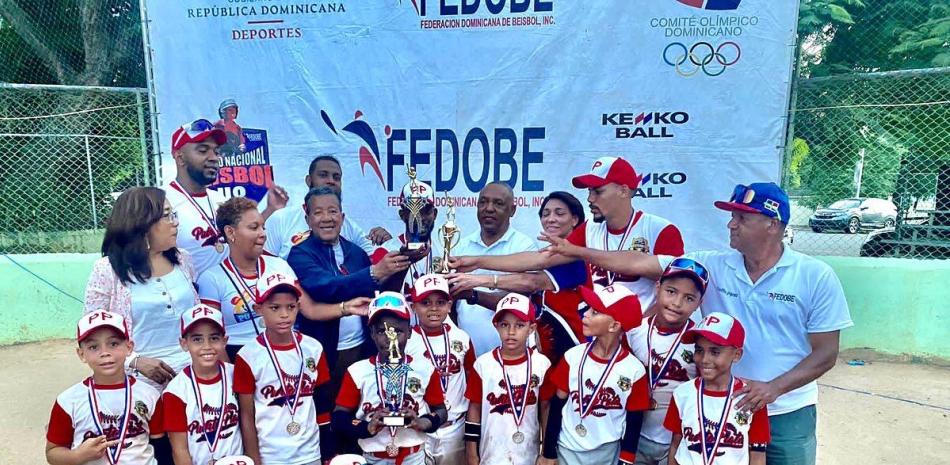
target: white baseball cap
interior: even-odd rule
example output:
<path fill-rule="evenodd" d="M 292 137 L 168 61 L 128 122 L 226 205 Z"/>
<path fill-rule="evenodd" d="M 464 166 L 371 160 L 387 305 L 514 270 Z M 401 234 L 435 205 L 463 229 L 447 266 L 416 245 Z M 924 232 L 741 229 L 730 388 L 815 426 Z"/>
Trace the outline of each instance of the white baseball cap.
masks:
<path fill-rule="evenodd" d="M 683 342 L 690 344 L 695 342 L 697 338 L 701 336 L 709 340 L 718 345 L 742 348 L 744 343 L 745 334 L 744 329 L 740 322 L 732 316 L 719 312 L 712 312 L 703 318 L 702 322 L 695 327 L 685 332 L 682 339 Z"/>
<path fill-rule="evenodd" d="M 410 312 L 404 296 L 400 293 L 389 291 L 378 293 L 369 304 L 368 323 L 372 324 L 374 320 L 384 313 L 389 313 L 401 319 L 410 320 Z"/>
<path fill-rule="evenodd" d="M 363 456 L 354 454 L 342 454 L 344 455 L 339 455 L 330 460 L 329 465 L 363 465 L 368 464 L 366 460 Z"/>
<path fill-rule="evenodd" d="M 217 465 L 255 465 L 255 462 L 250 458 L 246 456 L 242 455 L 236 456 L 230 456 L 219 459 L 214 462 Z"/>
<path fill-rule="evenodd" d="M 450 297 L 450 292 L 448 282 L 443 275 L 437 274 L 426 274 L 418 278 L 415 282 L 412 291 L 412 301 L 417 302 L 421 301 L 434 292 L 441 292 Z"/>
<path fill-rule="evenodd" d="M 302 292 L 293 279 L 289 275 L 279 272 L 272 271 L 265 274 L 258 279 L 256 301 L 259 305 L 265 301 L 279 288 L 284 287 L 288 290 L 293 293 L 299 298 L 302 294 Z"/>
<path fill-rule="evenodd" d="M 632 165 L 623 158 L 607 156 L 597 159 L 594 163 L 589 173 L 577 176 L 572 179 L 572 185 L 576 188 L 598 188 L 610 183 L 614 183 L 627 186 L 631 189 L 638 188 L 643 176 L 638 175 Z"/>
<path fill-rule="evenodd" d="M 104 327 L 108 327 L 120 332 L 127 340 L 129 337 L 129 332 L 125 320 L 121 315 L 104 310 L 97 310 L 82 316 L 79 320 L 77 326 L 77 342 L 81 342 L 97 329 Z"/>
<path fill-rule="evenodd" d="M 404 185 L 400 195 L 400 205 L 405 203 L 406 199 L 422 197 L 427 204 L 435 204 L 435 191 L 427 183 L 417 180 L 415 183 L 409 182 Z"/>
<path fill-rule="evenodd" d="M 501 318 L 506 311 L 510 312 L 523 321 L 530 322 L 534 322 L 536 318 L 535 306 L 528 297 L 517 293 L 510 293 L 500 300 L 496 306 L 496 312 L 491 321 L 495 323 Z"/>
<path fill-rule="evenodd" d="M 223 333 L 225 329 L 222 312 L 219 310 L 204 304 L 199 304 L 183 312 L 180 316 L 180 322 L 181 336 L 184 337 L 187 332 L 192 326 L 201 321 L 211 321 L 220 327 Z"/>

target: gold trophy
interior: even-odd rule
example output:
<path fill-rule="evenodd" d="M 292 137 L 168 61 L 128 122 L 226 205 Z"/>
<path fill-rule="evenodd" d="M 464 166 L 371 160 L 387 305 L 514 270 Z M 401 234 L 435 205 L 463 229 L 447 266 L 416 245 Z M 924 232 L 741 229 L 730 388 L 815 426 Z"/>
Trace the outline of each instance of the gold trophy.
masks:
<path fill-rule="evenodd" d="M 442 240 L 443 254 L 439 264 L 435 266 L 433 272 L 446 274 L 451 272 L 449 265 L 449 259 L 452 255 L 452 249 L 458 245 L 461 237 L 461 229 L 455 222 L 456 213 L 453 199 L 445 192 L 447 210 L 446 217 L 446 221 L 440 229 L 440 235 Z"/>
<path fill-rule="evenodd" d="M 416 179 L 416 169 L 412 166 L 407 166 L 407 175 L 410 181 L 403 187 L 403 204 L 407 209 L 409 213 L 406 223 L 406 249 L 411 250 L 417 250 L 421 248 L 425 245 L 428 233 L 422 219 L 421 212 L 426 204 L 426 198 L 423 193 L 428 186 L 425 186 Z"/>
<path fill-rule="evenodd" d="M 383 425 L 392 428 L 408 426 L 408 419 L 401 414 L 402 406 L 408 380 L 409 366 L 403 359 L 398 343 L 397 335 L 394 328 L 384 323 L 386 336 L 388 341 L 388 353 L 385 359 L 385 363 L 380 363 L 378 368 L 381 372 L 385 387 L 379 386 L 381 399 L 387 410 L 387 414 L 382 417 Z M 387 452 L 391 450 L 391 445 L 387 447 Z"/>

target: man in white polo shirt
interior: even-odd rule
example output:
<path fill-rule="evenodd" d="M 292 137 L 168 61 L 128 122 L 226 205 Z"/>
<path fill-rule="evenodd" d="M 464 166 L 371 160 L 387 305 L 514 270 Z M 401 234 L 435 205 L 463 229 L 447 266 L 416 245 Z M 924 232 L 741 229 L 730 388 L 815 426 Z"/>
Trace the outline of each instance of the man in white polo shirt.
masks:
<path fill-rule="evenodd" d="M 733 213 L 728 225 L 732 250 L 695 252 L 685 255 L 705 265 L 709 272 L 709 283 L 702 307 L 704 312 L 721 311 L 738 319 L 746 329 L 746 343 L 743 358 L 735 365 L 734 374 L 749 381 L 743 391 L 747 396 L 735 407 L 752 411 L 768 405 L 772 441 L 767 448 L 767 462 L 771 465 L 816 464 L 816 427 L 817 379 L 834 366 L 838 352 L 840 331 L 853 325 L 840 282 L 829 265 L 783 246 L 782 239 L 791 213 L 787 194 L 773 182 L 737 185 L 729 202 L 715 202 L 716 207 Z M 656 257 L 636 252 L 605 252 L 578 247 L 563 240 L 554 239 L 549 250 L 553 253 L 584 259 L 615 272 L 657 277 L 673 257 Z"/>

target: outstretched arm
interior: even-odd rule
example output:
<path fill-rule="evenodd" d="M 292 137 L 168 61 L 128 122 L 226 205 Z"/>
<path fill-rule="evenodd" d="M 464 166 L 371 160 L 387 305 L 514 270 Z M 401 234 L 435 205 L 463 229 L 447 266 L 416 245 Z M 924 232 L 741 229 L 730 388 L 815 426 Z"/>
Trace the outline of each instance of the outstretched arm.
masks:
<path fill-rule="evenodd" d="M 544 254 L 549 254 L 553 256 L 577 260 L 582 260 L 590 264 L 612 272 L 630 276 L 641 276 L 655 280 L 659 278 L 663 271 L 656 256 L 637 251 L 603 251 L 575 245 L 562 238 L 544 235 L 540 238 L 551 244 L 540 252 Z"/>
<path fill-rule="evenodd" d="M 569 257 L 556 256 L 535 251 L 527 251 L 508 255 L 494 256 L 465 256 L 451 257 L 449 263 L 450 268 L 455 269 L 459 272 L 469 272 L 479 269 L 483 269 L 513 273 L 540 270 L 572 261 Z"/>

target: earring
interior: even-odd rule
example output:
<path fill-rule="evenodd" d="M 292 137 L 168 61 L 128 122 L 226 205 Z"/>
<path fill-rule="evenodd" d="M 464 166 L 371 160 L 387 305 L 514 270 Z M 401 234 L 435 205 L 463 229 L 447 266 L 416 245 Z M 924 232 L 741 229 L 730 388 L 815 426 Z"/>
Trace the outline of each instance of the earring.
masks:
<path fill-rule="evenodd" d="M 146 249 L 149 250 L 150 250 L 150 244 L 147 236 L 145 236 L 145 241 Z"/>

